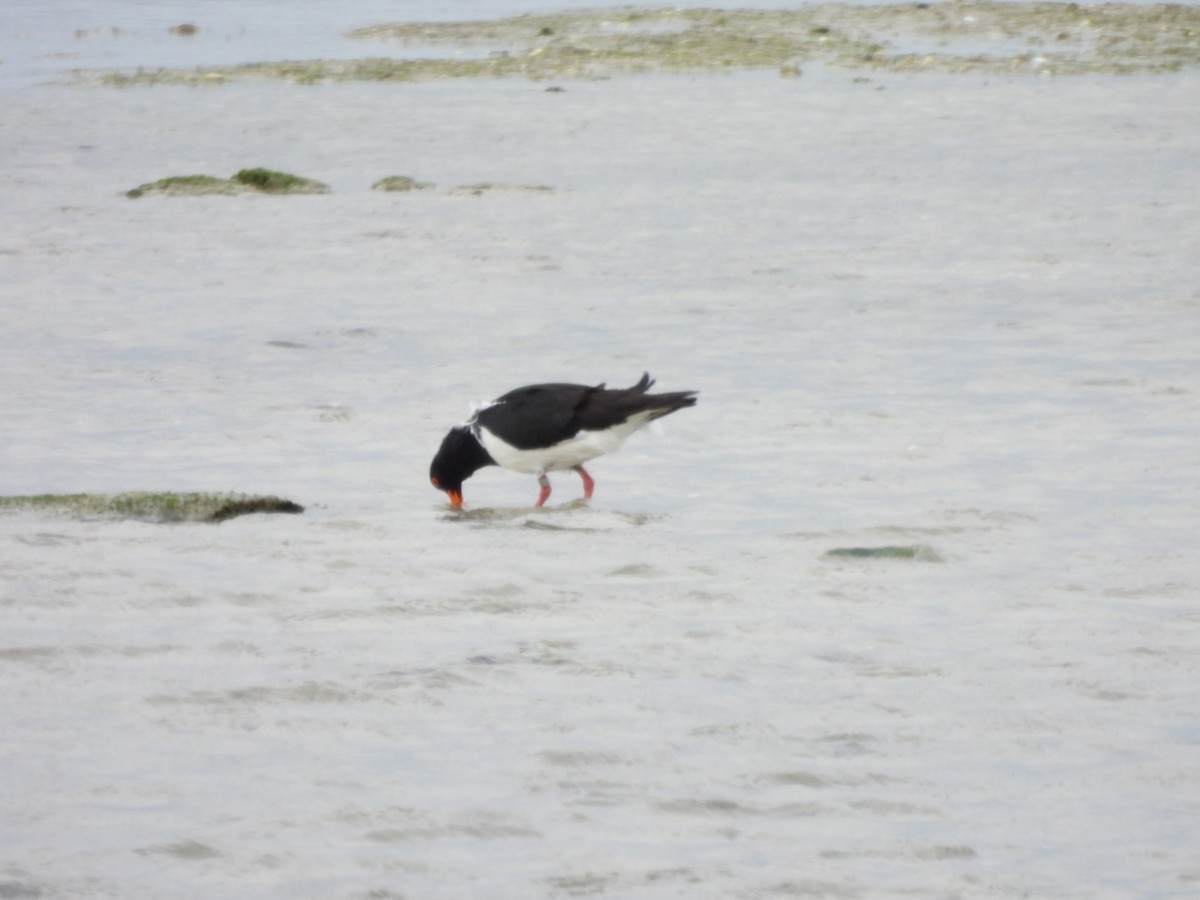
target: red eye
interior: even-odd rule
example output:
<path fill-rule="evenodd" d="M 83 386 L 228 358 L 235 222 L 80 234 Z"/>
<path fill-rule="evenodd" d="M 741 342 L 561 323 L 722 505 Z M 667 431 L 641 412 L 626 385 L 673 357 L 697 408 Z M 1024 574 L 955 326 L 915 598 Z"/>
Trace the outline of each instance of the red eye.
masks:
<path fill-rule="evenodd" d="M 434 487 L 441 487 L 438 478 L 431 476 L 431 482 Z"/>

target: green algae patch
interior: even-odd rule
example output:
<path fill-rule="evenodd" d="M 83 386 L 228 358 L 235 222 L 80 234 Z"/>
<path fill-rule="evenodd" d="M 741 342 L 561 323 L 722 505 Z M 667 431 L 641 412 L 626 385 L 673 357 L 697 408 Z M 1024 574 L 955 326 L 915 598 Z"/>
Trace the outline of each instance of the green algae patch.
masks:
<path fill-rule="evenodd" d="M 298 514 L 303 513 L 304 508 L 295 502 L 272 496 L 264 497 L 229 498 L 207 517 L 207 521 L 219 522 L 242 515 L 262 513 L 275 513 Z"/>
<path fill-rule="evenodd" d="M 127 196 L 135 199 L 148 194 L 161 194 L 172 196 L 228 195 L 248 192 L 253 188 L 232 180 L 208 175 L 189 175 L 187 176 L 174 176 L 138 186 L 127 192 Z"/>
<path fill-rule="evenodd" d="M 405 192 L 431 189 L 436 186 L 432 183 L 418 181 L 410 176 L 389 176 L 376 181 L 371 187 L 372 191 L 391 192 Z"/>
<path fill-rule="evenodd" d="M 784 77 L 795 77 L 810 62 L 857 70 L 1042 75 L 1165 73 L 1200 66 L 1200 6 L 1176 4 L 1001 2 L 982 0 L 975 2 L 900 3 L 880 5 L 825 3 L 790 9 L 599 9 L 523 15 L 480 21 L 383 24 L 351 31 L 349 37 L 388 46 L 390 55 L 357 59 L 257 62 L 219 68 L 80 72 L 76 82 L 117 86 L 155 84 L 216 84 L 265 78 L 307 84 L 335 81 L 411 82 L 455 78 L 599 78 L 639 72 L 775 69 Z M 443 56 L 428 56 L 429 46 L 447 48 Z M 420 47 L 420 55 L 405 56 L 409 46 Z"/>
<path fill-rule="evenodd" d="M 330 192 L 330 188 L 322 182 L 288 173 L 259 167 L 240 170 L 231 178 L 234 182 L 264 193 L 277 194 L 318 194 Z"/>
<path fill-rule="evenodd" d="M 842 559 L 891 559 L 914 560 L 929 562 L 943 562 L 942 558 L 931 548 L 925 545 L 893 546 L 835 548 L 828 551 L 824 554 L 827 558 Z"/>
<path fill-rule="evenodd" d="M 232 195 L 250 193 L 283 194 L 321 194 L 330 192 L 328 185 L 318 181 L 283 172 L 262 168 L 242 169 L 228 179 L 203 174 L 182 176 L 172 176 L 139 186 L 128 191 L 126 196 L 135 199 L 150 194 L 160 194 L 170 196 Z"/>
<path fill-rule="evenodd" d="M 295 502 L 274 496 L 218 493 L 132 492 L 116 494 L 49 494 L 25 496 L 0 497 L 0 513 L 40 512 L 85 519 L 94 518 L 130 519 L 160 523 L 181 522 L 221 522 L 237 516 L 256 513 L 302 513 L 305 509 Z"/>

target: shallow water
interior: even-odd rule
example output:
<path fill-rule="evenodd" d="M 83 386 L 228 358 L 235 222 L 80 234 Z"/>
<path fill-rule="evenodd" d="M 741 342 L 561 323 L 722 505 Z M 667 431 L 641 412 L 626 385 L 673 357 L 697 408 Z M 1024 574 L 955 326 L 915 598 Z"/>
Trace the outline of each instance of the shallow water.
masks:
<path fill-rule="evenodd" d="M 290 497 L 307 513 L 186 526 L 28 514 L 0 516 L 1 894 L 5 896 L 480 897 L 1192 896 L 1199 882 L 1200 570 L 1191 547 L 1200 499 L 1200 301 L 1197 79 L 871 78 L 807 70 L 798 81 L 769 74 L 567 82 L 558 94 L 530 82 L 18 91 L 6 98 L 0 174 L 0 306 L 6 342 L 2 493 L 237 489 Z M 534 511 L 535 479 L 489 470 L 466 483 L 467 511 L 451 513 L 425 476 L 441 435 L 477 402 L 536 379 L 631 383 L 648 369 L 664 390 L 699 389 L 701 401 L 592 466 L 597 496 L 585 505 L 574 475 L 555 477 L 554 507 Z M 125 198 L 128 188 L 171 174 L 228 173 L 261 164 L 328 181 L 335 193 L 314 197 Z M 368 185 L 391 173 L 436 182 L 432 191 L 379 195 Z M 454 185 L 546 184 L 555 190 L 454 195 Z M 832 549 L 922 547 L 913 558 L 830 555 Z"/>

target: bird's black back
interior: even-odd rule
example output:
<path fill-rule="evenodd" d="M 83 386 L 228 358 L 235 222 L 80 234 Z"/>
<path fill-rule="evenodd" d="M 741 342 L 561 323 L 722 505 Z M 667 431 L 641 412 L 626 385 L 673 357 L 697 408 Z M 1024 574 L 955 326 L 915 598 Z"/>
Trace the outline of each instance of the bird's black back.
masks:
<path fill-rule="evenodd" d="M 619 425 L 638 413 L 650 412 L 655 419 L 696 403 L 695 391 L 676 392 L 652 395 L 646 392 L 654 382 L 647 373 L 635 386 L 625 389 L 607 389 L 603 384 L 592 387 L 574 384 L 545 384 L 523 387 L 507 393 L 477 414 L 474 424 L 485 428 L 512 446 L 524 450 L 546 448 L 573 437 L 582 430 L 599 431 Z"/>

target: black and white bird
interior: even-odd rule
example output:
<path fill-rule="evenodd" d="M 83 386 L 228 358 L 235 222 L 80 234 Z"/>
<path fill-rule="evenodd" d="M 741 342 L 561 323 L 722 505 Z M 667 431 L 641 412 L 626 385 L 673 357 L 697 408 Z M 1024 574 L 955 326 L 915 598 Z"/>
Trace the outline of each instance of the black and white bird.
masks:
<path fill-rule="evenodd" d="M 546 473 L 572 469 L 582 477 L 585 499 L 591 499 L 595 483 L 582 464 L 619 448 L 625 439 L 651 421 L 696 403 L 696 391 L 647 394 L 654 382 L 646 372 L 638 383 L 627 389 L 608 390 L 603 383 L 594 387 L 572 384 L 543 384 L 520 387 L 479 408 L 466 423 L 450 430 L 432 462 L 429 475 L 433 486 L 447 493 L 453 508 L 462 508 L 462 483 L 479 469 L 491 465 L 537 476 L 540 490 L 535 506 L 542 507 L 552 490 Z"/>

